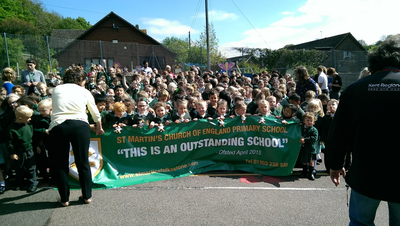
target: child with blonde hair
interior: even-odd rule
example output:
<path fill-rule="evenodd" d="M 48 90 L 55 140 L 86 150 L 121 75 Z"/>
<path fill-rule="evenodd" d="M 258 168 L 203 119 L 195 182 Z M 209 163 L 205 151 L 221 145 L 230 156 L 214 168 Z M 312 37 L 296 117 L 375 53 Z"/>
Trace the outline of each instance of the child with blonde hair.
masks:
<path fill-rule="evenodd" d="M 18 187 L 22 187 L 24 180 L 24 173 L 26 172 L 28 175 L 29 187 L 27 191 L 30 192 L 35 192 L 37 189 L 37 183 L 38 185 L 36 170 L 36 165 L 32 143 L 33 131 L 33 127 L 29 123 L 33 114 L 33 110 L 26 106 L 22 105 L 23 106 L 18 106 L 15 110 L 15 114 L 16 120 L 10 125 L 8 135 L 8 145 L 7 145 L 11 160 L 14 160 L 16 164 L 16 171 Z"/>
<path fill-rule="evenodd" d="M 310 90 L 308 90 L 304 95 L 305 101 L 300 104 L 300 107 L 305 111 L 307 111 L 307 106 L 310 101 L 316 98 L 316 93 L 314 91 Z"/>
<path fill-rule="evenodd" d="M 228 104 L 226 100 L 222 99 L 221 98 L 218 102 L 217 111 L 213 116 L 214 119 L 218 119 L 222 117 L 224 118 L 229 117 L 228 108 Z"/>
<path fill-rule="evenodd" d="M 306 112 L 302 119 L 303 124 L 302 129 L 302 137 L 299 142 L 303 145 L 300 150 L 299 159 L 300 162 L 303 166 L 303 170 L 300 177 L 308 177 L 309 180 L 315 180 L 316 171 L 314 171 L 314 157 L 318 140 L 318 130 L 314 126 L 315 121 L 316 119 L 314 114 L 310 112 Z"/>
<path fill-rule="evenodd" d="M 211 115 L 207 112 L 207 105 L 206 101 L 202 100 L 196 102 L 196 112 L 194 116 L 192 117 L 193 119 L 193 121 L 197 121 L 199 119 L 205 119 L 212 120 L 212 119 Z"/>
<path fill-rule="evenodd" d="M 305 112 L 309 112 L 315 115 L 315 121 L 314 126 L 318 131 L 320 135 L 321 124 L 324 116 L 324 114 L 323 108 L 321 100 L 317 99 L 313 99 L 308 103 L 307 107 L 307 111 Z M 318 162 L 322 162 L 321 159 L 320 155 L 321 149 L 324 149 L 323 143 L 320 140 L 320 136 L 318 136 L 318 142 L 316 146 L 315 152 L 313 154 L 313 160 L 317 160 Z"/>
<path fill-rule="evenodd" d="M 172 120 L 172 121 L 178 124 L 183 123 L 187 123 L 192 119 L 188 112 L 187 108 L 188 102 L 187 100 L 178 100 L 176 104 L 177 108 L 177 112 L 172 115 L 171 114 Z"/>
<path fill-rule="evenodd" d="M 271 114 L 274 116 L 280 117 L 281 115 L 278 109 L 277 108 L 277 104 L 276 97 L 272 95 L 267 97 L 266 98 L 266 99 L 269 103 Z"/>
<path fill-rule="evenodd" d="M 50 125 L 51 120 L 52 108 L 52 99 L 43 99 L 38 104 L 38 109 L 41 115 L 36 115 L 32 116 L 36 119 L 32 119 L 33 130 L 34 132 L 33 138 L 34 150 L 36 150 L 35 154 L 37 163 L 37 168 L 40 174 L 44 179 L 44 180 L 48 180 L 50 175 L 47 171 L 47 168 L 51 168 L 50 163 L 49 155 L 47 150 L 49 142 L 48 137 L 48 129 Z"/>
<path fill-rule="evenodd" d="M 49 98 L 47 94 L 47 87 L 46 83 L 42 82 L 38 82 L 40 83 L 37 83 L 36 88 L 37 90 L 40 94 L 40 100 L 43 100 Z"/>

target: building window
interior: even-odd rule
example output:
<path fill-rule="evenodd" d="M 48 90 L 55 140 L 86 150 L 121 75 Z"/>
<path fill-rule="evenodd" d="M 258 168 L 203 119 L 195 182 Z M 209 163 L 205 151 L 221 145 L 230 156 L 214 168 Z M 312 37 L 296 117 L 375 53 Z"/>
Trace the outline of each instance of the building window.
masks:
<path fill-rule="evenodd" d="M 85 61 L 85 65 L 99 64 L 103 65 L 103 63 L 100 58 L 86 58 Z M 112 58 L 104 58 L 102 59 L 106 59 L 107 67 L 113 66 L 114 62 L 114 59 Z"/>
<path fill-rule="evenodd" d="M 344 51 L 343 54 L 343 59 L 349 58 L 349 60 L 352 56 L 352 52 L 348 51 Z"/>

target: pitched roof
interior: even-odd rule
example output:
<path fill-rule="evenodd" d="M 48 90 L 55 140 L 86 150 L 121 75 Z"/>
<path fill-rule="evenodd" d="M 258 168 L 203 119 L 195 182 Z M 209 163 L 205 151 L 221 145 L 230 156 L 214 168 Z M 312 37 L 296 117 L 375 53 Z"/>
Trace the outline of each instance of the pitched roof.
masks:
<path fill-rule="evenodd" d="M 348 37 L 354 40 L 356 44 L 360 46 L 363 50 L 364 48 L 354 37 L 351 33 L 345 33 L 339 35 L 328 37 L 321 39 L 316 40 L 295 45 L 287 47 L 286 49 L 293 50 L 301 49 L 310 50 L 330 50 L 334 49 L 344 40 Z"/>
<path fill-rule="evenodd" d="M 153 42 L 154 42 L 155 45 L 159 45 L 161 46 L 169 52 L 174 55 L 176 55 L 177 54 L 167 48 L 156 40 L 147 34 L 147 32 L 143 32 L 146 30 L 144 29 L 140 29 L 136 26 L 133 25 L 112 11 L 104 17 L 95 24 L 88 29 L 81 33 L 80 35 L 76 36 L 74 40 L 68 43 L 64 47 L 61 51 L 55 54 L 56 55 L 62 54 L 65 51 L 78 40 L 80 40 L 82 39 L 100 26 L 108 17 L 113 16 L 114 16 L 123 21 L 127 23 L 132 29 L 136 29 L 136 30 L 144 35 Z"/>
<path fill-rule="evenodd" d="M 104 17 L 91 27 L 88 29 L 83 33 L 77 37 L 75 38 L 78 40 L 82 39 L 94 30 L 98 28 L 108 17 L 114 16 L 128 24 L 131 28 L 136 30 L 143 34 L 144 35 L 153 42 L 157 45 L 163 45 L 156 40 L 143 31 L 143 29 L 139 29 L 138 27 L 133 25 L 129 22 L 112 11 Z"/>
<path fill-rule="evenodd" d="M 87 30 L 73 29 L 54 29 L 51 34 L 50 39 L 50 43 L 49 41 L 50 48 L 57 49 L 61 49 L 68 45 L 68 44 L 74 40 L 79 36 Z"/>

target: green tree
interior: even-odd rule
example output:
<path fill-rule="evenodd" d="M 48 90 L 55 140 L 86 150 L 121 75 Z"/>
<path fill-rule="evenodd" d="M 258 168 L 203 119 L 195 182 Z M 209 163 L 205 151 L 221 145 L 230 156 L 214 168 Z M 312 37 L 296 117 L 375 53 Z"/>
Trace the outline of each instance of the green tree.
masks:
<path fill-rule="evenodd" d="M 78 17 L 77 19 L 76 17 L 76 21 L 81 25 L 79 26 L 83 29 L 89 29 L 91 26 L 91 24 L 83 18 L 82 17 Z M 75 29 L 77 29 L 76 27 Z"/>
<path fill-rule="evenodd" d="M 210 63 L 211 65 L 215 65 L 219 63 L 223 62 L 227 59 L 221 53 L 218 49 L 218 45 L 219 41 L 215 30 L 213 24 L 209 24 L 209 45 L 210 59 Z M 200 34 L 199 41 L 195 44 L 202 46 L 204 49 L 206 54 L 207 39 L 206 32 L 207 31 L 205 31 Z M 207 63 L 207 56 L 205 53 L 205 57 L 203 62 Z"/>
<path fill-rule="evenodd" d="M 8 53 L 10 64 L 10 66 L 16 70 L 16 66 L 18 62 L 20 66 L 24 64 L 23 59 L 23 51 L 24 47 L 22 41 L 18 39 L 7 38 L 7 45 Z M 7 67 L 7 57 L 4 40 L 3 42 L 0 42 L 0 67 Z"/>
<path fill-rule="evenodd" d="M 0 29 L 1 31 L 9 34 L 26 35 L 34 35 L 36 32 L 36 28 L 32 22 L 25 21 L 20 19 L 16 17 L 12 17 L 6 19 L 2 21 L 0 25 Z"/>
<path fill-rule="evenodd" d="M 189 43 L 188 38 L 184 39 L 183 38 L 171 37 L 167 37 L 162 41 L 162 45 L 163 45 L 171 51 L 175 53 L 176 53 L 176 60 L 179 62 L 187 62 L 189 50 Z"/>
<path fill-rule="evenodd" d="M 292 69 L 299 66 L 304 66 L 308 69 L 310 74 L 313 74 L 318 66 L 326 56 L 325 52 L 314 50 L 290 50 L 284 49 L 273 50 L 265 48 L 246 48 L 248 49 L 243 49 L 244 53 L 242 54 L 250 56 L 253 63 L 257 65 L 261 68 L 267 69 L 268 71 L 277 70 L 282 71 L 280 72 L 285 73 L 287 69 Z M 237 48 L 236 48 L 238 50 L 242 50 Z"/>
<path fill-rule="evenodd" d="M 161 42 L 165 47 L 177 54 L 176 59 L 177 62 L 191 63 L 196 64 L 201 64 L 205 65 L 207 62 L 206 37 L 206 33 L 204 32 L 200 34 L 199 40 L 195 40 L 191 41 L 189 49 L 189 42 L 188 38 L 167 37 Z M 210 29 L 210 64 L 215 65 L 219 63 L 223 62 L 227 59 L 218 51 L 218 41 L 215 30 L 211 24 Z"/>
<path fill-rule="evenodd" d="M 45 11 L 41 2 L 28 0 L 0 0 L 0 32 L 5 32 L 10 34 L 27 35 L 40 35 L 42 36 L 51 35 L 53 29 L 87 29 L 91 27 L 90 23 L 81 17 L 74 19 L 69 17 L 65 18 L 61 17 L 58 13 Z"/>
<path fill-rule="evenodd" d="M 74 19 L 70 17 L 65 17 L 67 18 L 62 18 L 56 26 L 55 28 L 58 29 L 87 29 L 91 27 L 91 26 L 84 18 L 80 17 L 76 19 Z"/>

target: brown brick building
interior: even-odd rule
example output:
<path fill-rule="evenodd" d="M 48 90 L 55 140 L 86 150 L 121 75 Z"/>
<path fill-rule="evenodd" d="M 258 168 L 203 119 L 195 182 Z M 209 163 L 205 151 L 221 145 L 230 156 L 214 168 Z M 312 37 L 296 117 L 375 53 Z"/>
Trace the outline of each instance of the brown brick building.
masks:
<path fill-rule="evenodd" d="M 337 72 L 341 75 L 344 88 L 353 82 L 358 78 L 360 72 L 363 68 L 368 66 L 367 57 L 368 52 L 366 50 L 354 37 L 351 33 L 346 33 L 338 35 L 329 37 L 295 45 L 287 47 L 287 49 L 292 50 L 297 50 L 301 49 L 308 50 L 315 50 L 322 51 L 327 55 L 324 59 L 320 64 L 326 67 L 331 67 L 335 68 Z"/>
<path fill-rule="evenodd" d="M 59 66 L 65 68 L 74 63 L 87 65 L 94 64 L 101 64 L 104 58 L 107 62 L 107 66 L 118 65 L 122 67 L 126 66 L 131 69 L 142 64 L 145 60 L 149 62 L 149 66 L 164 69 L 167 64 L 172 66 L 176 54 L 170 51 L 153 38 L 146 34 L 146 30 L 141 30 L 138 25 L 135 26 L 130 23 L 113 12 L 111 12 L 99 21 L 89 29 L 83 32 L 77 32 L 78 36 L 74 39 L 65 40 L 65 34 L 71 32 L 67 30 L 55 30 L 50 41 L 50 47 L 58 52 L 53 56 L 59 61 Z"/>
<path fill-rule="evenodd" d="M 308 50 L 317 50 L 322 51 L 326 53 L 326 57 L 320 64 L 327 67 L 331 67 L 335 68 L 338 72 L 347 73 L 359 73 L 363 68 L 367 66 L 367 62 L 366 61 L 368 52 L 366 50 L 354 37 L 351 33 L 345 33 L 338 35 L 329 37 L 295 45 L 287 47 L 287 49 L 292 50 L 297 50 L 301 49 Z"/>

